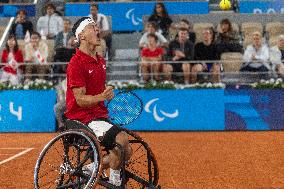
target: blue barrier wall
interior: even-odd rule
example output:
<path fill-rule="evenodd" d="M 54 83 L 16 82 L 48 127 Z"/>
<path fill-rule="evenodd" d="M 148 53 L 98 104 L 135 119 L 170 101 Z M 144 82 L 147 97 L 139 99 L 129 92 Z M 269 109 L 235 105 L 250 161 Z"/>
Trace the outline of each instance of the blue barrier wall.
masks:
<path fill-rule="evenodd" d="M 241 0 L 239 3 L 240 14 L 241 13 L 261 13 L 265 14 L 265 13 L 269 14 L 274 13 L 284 13 L 284 1 L 282 0 L 262 0 L 264 1 L 258 0 Z"/>
<path fill-rule="evenodd" d="M 132 130 L 165 131 L 208 131 L 213 130 L 217 131 L 232 130 L 284 130 L 284 90 L 252 90 L 194 89 L 186 90 L 136 90 L 135 92 L 142 100 L 144 104 L 144 108 L 140 117 L 132 124 L 125 126 Z M 15 90 L 13 91 L 4 91 L 0 92 L 0 132 L 51 132 L 55 131 L 55 118 L 53 108 L 56 101 L 56 92 L 53 90 Z"/>
<path fill-rule="evenodd" d="M 99 3 L 99 12 L 112 17 L 112 31 L 139 31 L 143 30 L 143 26 L 142 19 L 143 15 L 150 15 L 153 11 L 156 2 L 130 2 L 126 3 Z M 169 14 L 205 14 L 209 13 L 209 1 L 202 1 L 198 2 L 194 1 L 195 2 L 164 2 Z M 75 3 L 70 3 L 65 5 L 65 16 L 87 16 L 90 14 L 89 10 L 91 5 L 87 3 L 73 4 Z"/>
<path fill-rule="evenodd" d="M 53 90 L 15 90 L 11 91 L 0 91 L 0 132 L 51 132 L 55 131 L 55 117 L 53 109 L 54 105 L 56 101 L 56 92 Z"/>
<path fill-rule="evenodd" d="M 141 97 L 144 103 L 144 110 L 141 116 L 133 123 L 127 126 L 127 128 L 135 130 L 190 130 L 194 131 L 199 130 L 284 130 L 284 90 L 230 90 L 216 89 L 198 90 L 191 89 L 189 90 L 149 90 L 137 90 L 137 94 Z"/>
<path fill-rule="evenodd" d="M 36 12 L 35 5 L 1 5 L 0 8 L 0 17 L 15 17 L 18 10 L 25 10 L 27 14 L 28 17 L 32 17 L 35 16 Z"/>

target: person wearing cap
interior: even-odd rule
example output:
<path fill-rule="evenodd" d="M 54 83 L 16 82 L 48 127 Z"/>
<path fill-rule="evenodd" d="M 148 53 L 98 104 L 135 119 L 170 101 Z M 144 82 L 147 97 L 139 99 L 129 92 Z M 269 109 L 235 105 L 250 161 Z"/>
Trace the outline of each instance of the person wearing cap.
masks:
<path fill-rule="evenodd" d="M 97 137 L 99 141 L 105 148 L 109 150 L 109 154 L 103 157 L 103 167 L 106 168 L 110 167 L 110 173 L 109 182 L 114 185 L 118 186 L 121 185 L 120 170 L 120 164 L 121 160 L 119 156 L 120 150 L 115 145 L 116 142 L 124 148 L 124 155 L 126 160 L 130 159 L 131 152 L 131 148 L 129 144 L 128 138 L 126 133 L 122 131 L 120 127 L 112 124 L 108 119 L 108 111 L 104 104 L 104 100 L 110 100 L 114 97 L 113 88 L 112 86 L 106 86 L 106 63 L 103 57 L 98 54 L 96 48 L 100 45 L 99 28 L 97 24 L 89 17 L 82 17 L 73 26 L 72 30 L 76 37 L 76 39 L 79 44 L 75 54 L 71 59 L 67 69 L 66 113 L 64 114 L 67 119 L 79 121 L 91 129 Z M 94 163 L 83 166 L 83 170 L 88 174 L 92 171 Z"/>
<path fill-rule="evenodd" d="M 283 78 L 284 76 L 284 35 L 279 35 L 277 45 L 274 46 L 270 48 L 270 60 L 273 66 L 274 70 L 276 70 Z"/>

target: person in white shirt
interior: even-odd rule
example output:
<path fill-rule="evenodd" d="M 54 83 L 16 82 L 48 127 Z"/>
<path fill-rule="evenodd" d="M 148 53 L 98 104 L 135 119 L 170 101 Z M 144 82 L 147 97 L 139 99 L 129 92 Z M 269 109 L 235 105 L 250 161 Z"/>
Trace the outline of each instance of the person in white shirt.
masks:
<path fill-rule="evenodd" d="M 147 37 L 149 33 L 152 33 L 156 35 L 158 39 L 157 45 L 161 47 L 166 47 L 168 46 L 168 42 L 166 38 L 160 33 L 162 32 L 158 32 L 157 29 L 158 29 L 157 25 L 153 22 L 148 22 L 146 27 L 146 31 L 141 38 L 139 42 L 139 47 L 142 48 L 147 47 L 148 43 L 148 39 Z"/>
<path fill-rule="evenodd" d="M 53 4 L 47 4 L 46 9 L 46 15 L 39 18 L 37 24 L 37 30 L 42 36 L 46 36 L 49 39 L 54 39 L 54 38 L 57 34 L 63 30 L 63 19 L 55 13 L 56 8 L 55 7 Z"/>
<path fill-rule="evenodd" d="M 278 40 L 278 41 L 277 45 L 270 48 L 270 60 L 273 66 L 274 70 L 276 70 L 283 78 L 284 76 L 284 35 L 279 35 Z"/>
<path fill-rule="evenodd" d="M 240 71 L 247 72 L 266 72 L 270 70 L 271 68 L 269 64 L 269 49 L 267 45 L 262 41 L 262 36 L 260 32 L 257 31 L 252 34 L 253 39 L 253 43 L 250 45 L 248 45 L 244 53 L 243 59 L 244 61 L 244 63 Z"/>
<path fill-rule="evenodd" d="M 98 4 L 94 3 L 93 2 L 90 6 L 90 13 L 89 17 L 93 19 L 98 25 L 100 30 L 100 38 L 104 39 L 106 44 L 108 54 L 108 58 L 111 59 L 112 59 L 113 54 L 112 51 L 112 34 L 111 32 L 109 23 L 107 17 L 103 14 L 99 13 L 99 8 Z"/>

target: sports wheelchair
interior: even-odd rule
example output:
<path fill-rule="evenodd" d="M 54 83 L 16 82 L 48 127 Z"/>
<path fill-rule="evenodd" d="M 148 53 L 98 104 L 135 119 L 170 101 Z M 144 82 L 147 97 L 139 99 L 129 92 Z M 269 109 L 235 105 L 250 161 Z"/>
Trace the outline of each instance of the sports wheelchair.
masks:
<path fill-rule="evenodd" d="M 127 129 L 123 129 L 128 135 L 129 141 L 132 148 L 132 157 L 127 161 L 122 161 L 122 166 L 121 170 L 122 182 L 121 186 L 115 186 L 109 183 L 107 174 L 109 170 L 102 170 L 102 160 L 104 155 L 109 152 L 104 147 L 100 145 L 94 133 L 86 126 L 79 122 L 72 120 L 67 120 L 64 127 L 60 129 L 60 133 L 49 142 L 42 150 L 36 163 L 34 175 L 34 185 L 36 189 L 49 188 L 64 189 L 68 188 L 77 189 L 102 188 L 117 189 L 142 189 L 146 188 L 153 189 L 157 189 L 161 188 L 158 184 L 159 174 L 158 165 L 154 155 L 149 146 L 143 139 L 133 132 Z M 86 174 L 83 169 L 84 166 L 89 164 L 92 163 L 94 168 L 91 174 Z M 123 150 L 117 143 L 116 146 Z"/>

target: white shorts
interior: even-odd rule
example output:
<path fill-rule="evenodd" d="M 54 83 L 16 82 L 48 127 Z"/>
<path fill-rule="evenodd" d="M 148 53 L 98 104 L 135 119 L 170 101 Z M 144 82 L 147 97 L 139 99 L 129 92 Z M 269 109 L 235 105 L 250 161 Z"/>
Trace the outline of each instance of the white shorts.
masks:
<path fill-rule="evenodd" d="M 114 126 L 114 125 L 111 124 L 105 121 L 101 120 L 102 121 L 98 120 L 100 121 L 93 121 L 88 124 L 88 127 L 91 128 L 97 137 L 97 138 L 102 137 L 103 137 L 108 130 Z"/>

